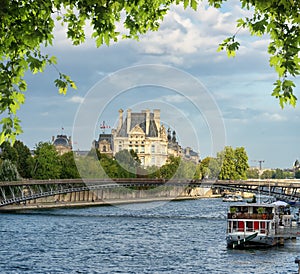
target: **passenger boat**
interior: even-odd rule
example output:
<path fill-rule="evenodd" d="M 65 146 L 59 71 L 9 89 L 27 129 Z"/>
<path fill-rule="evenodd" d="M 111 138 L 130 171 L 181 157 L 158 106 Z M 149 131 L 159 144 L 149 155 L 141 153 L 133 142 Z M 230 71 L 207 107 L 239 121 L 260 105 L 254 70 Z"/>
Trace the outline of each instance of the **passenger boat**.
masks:
<path fill-rule="evenodd" d="M 243 200 L 243 198 L 239 195 L 227 194 L 227 196 L 226 194 L 222 200 L 224 202 L 242 202 Z"/>
<path fill-rule="evenodd" d="M 269 247 L 281 243 L 289 233 L 292 226 L 292 216 L 290 213 L 288 204 L 283 202 L 276 202 L 271 204 L 260 204 L 262 203 L 246 204 L 230 205 L 227 220 L 227 233 L 226 238 L 228 247 L 231 248 L 264 247 Z"/>

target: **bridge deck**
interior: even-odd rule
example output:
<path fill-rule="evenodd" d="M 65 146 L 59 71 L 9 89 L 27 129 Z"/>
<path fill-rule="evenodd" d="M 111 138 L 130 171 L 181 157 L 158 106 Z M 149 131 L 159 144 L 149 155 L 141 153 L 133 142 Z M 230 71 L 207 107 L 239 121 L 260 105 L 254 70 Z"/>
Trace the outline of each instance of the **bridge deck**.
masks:
<path fill-rule="evenodd" d="M 80 179 L 58 180 L 27 180 L 12 182 L 0 182 L 0 207 L 16 203 L 20 203 L 44 197 L 54 196 L 61 194 L 74 193 L 84 191 L 112 188 L 126 188 L 141 189 L 154 188 L 166 186 L 197 187 L 225 189 L 229 189 L 235 191 L 240 191 L 272 195 L 280 200 L 300 202 L 300 180 L 239 180 L 235 181 L 227 180 L 222 181 L 216 180 L 204 180 L 174 179 L 170 180 L 160 179 L 136 178 L 129 178 L 111 179 L 107 179 Z"/>

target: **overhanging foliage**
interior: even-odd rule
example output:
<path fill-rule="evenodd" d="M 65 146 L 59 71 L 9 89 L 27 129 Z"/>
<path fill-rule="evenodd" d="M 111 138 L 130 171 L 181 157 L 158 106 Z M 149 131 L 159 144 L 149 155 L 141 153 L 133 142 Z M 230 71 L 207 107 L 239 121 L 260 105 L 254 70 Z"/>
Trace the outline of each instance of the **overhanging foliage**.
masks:
<path fill-rule="evenodd" d="M 190 7 L 196 11 L 198 6 L 198 0 L 139 0 L 135 1 L 113 0 L 25 0 L 2 0 L 0 8 L 0 111 L 3 117 L 1 121 L 2 129 L 0 136 L 0 144 L 6 140 L 15 141 L 17 135 L 22 132 L 19 119 L 16 112 L 25 101 L 25 93 L 27 86 L 24 76 L 25 72 L 29 70 L 33 73 L 42 72 L 47 65 L 56 65 L 56 57 L 43 54 L 41 48 L 45 46 L 51 46 L 54 38 L 53 33 L 55 20 L 59 20 L 67 26 L 67 36 L 76 46 L 84 42 L 86 38 L 84 27 L 89 21 L 93 30 L 92 36 L 98 47 L 104 44 L 108 45 L 112 42 L 117 42 L 119 38 L 129 38 L 138 39 L 139 35 L 152 31 L 158 30 L 160 24 L 165 15 L 172 4 L 183 4 L 184 8 Z M 238 20 L 237 27 L 248 28 L 253 35 L 269 34 L 271 39 L 268 50 L 270 57 L 270 64 L 278 74 L 278 79 L 274 84 L 274 89 L 272 95 L 279 99 L 279 103 L 282 108 L 286 104 L 296 105 L 296 97 L 293 92 L 295 85 L 290 78 L 299 75 L 299 46 L 300 0 L 240 0 L 244 9 L 255 9 L 252 17 Z M 58 77 L 54 82 L 60 93 L 65 94 L 69 86 L 76 89 L 75 84 L 70 77 L 58 71 Z M 224 40 L 219 46 L 219 50 L 226 49 L 229 56 L 233 56 L 235 51 L 240 47 L 235 35 Z M 209 0 L 208 4 L 219 9 L 224 0 Z M 115 28 L 118 21 L 123 25 L 125 32 L 120 34 Z"/>

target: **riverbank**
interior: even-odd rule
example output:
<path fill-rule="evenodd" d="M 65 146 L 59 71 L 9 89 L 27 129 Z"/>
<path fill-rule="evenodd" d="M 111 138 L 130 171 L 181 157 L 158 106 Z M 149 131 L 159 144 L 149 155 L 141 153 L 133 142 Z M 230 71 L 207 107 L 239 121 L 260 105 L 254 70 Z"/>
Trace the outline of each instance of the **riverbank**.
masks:
<path fill-rule="evenodd" d="M 181 186 L 161 186 L 156 188 L 144 189 L 122 188 L 100 189 L 74 192 L 27 200 L 18 204 L 13 204 L 0 207 L 0 211 L 11 211 L 41 209 L 60 208 L 83 207 L 107 205 L 116 205 L 123 204 L 140 203 L 158 201 L 184 200 L 214 197 L 214 194 L 210 188 L 195 187 L 197 188 Z"/>
<path fill-rule="evenodd" d="M 192 200 L 206 198 L 220 198 L 222 195 L 203 195 L 199 196 L 195 196 L 191 197 L 186 196 L 170 197 L 157 197 L 145 198 L 123 199 L 100 200 L 92 201 L 86 201 L 66 202 L 62 201 L 50 202 L 30 203 L 26 204 L 10 205 L 0 208 L 0 212 L 19 211 L 27 210 L 44 209 L 66 208 L 87 207 L 98 206 L 119 205 L 139 203 L 143 203 L 161 201 L 173 201 Z"/>

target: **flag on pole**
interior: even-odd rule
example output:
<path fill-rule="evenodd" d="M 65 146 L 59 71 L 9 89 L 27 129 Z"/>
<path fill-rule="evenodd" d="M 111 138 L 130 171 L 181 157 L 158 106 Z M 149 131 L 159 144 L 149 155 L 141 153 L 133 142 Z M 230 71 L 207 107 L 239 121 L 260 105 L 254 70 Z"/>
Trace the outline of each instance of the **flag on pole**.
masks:
<path fill-rule="evenodd" d="M 100 123 L 100 127 L 103 131 L 103 133 L 105 133 L 105 129 L 110 128 L 110 126 L 104 123 L 106 122 L 104 120 L 101 125 Z"/>

